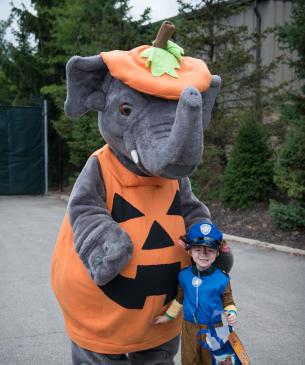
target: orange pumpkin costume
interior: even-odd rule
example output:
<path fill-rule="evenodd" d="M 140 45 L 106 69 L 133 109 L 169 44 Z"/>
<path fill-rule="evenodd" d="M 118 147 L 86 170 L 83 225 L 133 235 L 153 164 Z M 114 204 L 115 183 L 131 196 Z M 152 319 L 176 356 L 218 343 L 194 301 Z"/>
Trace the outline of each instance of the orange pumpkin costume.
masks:
<path fill-rule="evenodd" d="M 103 287 L 97 287 L 90 277 L 74 248 L 73 235 L 68 216 L 65 216 L 56 245 L 52 262 L 52 283 L 55 293 L 64 313 L 65 325 L 71 340 L 82 347 L 95 352 L 117 354 L 137 351 L 156 347 L 172 339 L 181 332 L 181 317 L 162 326 L 151 325 L 153 317 L 164 312 L 175 295 L 175 285 L 179 270 L 189 264 L 189 259 L 184 250 L 177 246 L 179 236 L 185 233 L 184 220 L 177 210 L 177 199 L 179 195 L 178 180 L 170 180 L 159 177 L 144 177 L 136 175 L 122 165 L 107 146 L 93 153 L 100 162 L 106 193 L 106 206 L 113 217 L 130 236 L 134 245 L 133 255 L 129 263 L 117 277 Z"/>

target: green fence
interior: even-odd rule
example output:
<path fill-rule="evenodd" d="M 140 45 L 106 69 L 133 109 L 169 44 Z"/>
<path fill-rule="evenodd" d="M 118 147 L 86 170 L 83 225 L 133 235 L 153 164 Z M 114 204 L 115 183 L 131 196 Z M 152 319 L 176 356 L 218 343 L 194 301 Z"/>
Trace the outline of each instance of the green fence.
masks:
<path fill-rule="evenodd" d="M 12 107 L 0 106 L 0 195 L 35 194 L 39 194 L 44 193 L 45 189 L 44 130 L 44 124 L 41 107 Z"/>

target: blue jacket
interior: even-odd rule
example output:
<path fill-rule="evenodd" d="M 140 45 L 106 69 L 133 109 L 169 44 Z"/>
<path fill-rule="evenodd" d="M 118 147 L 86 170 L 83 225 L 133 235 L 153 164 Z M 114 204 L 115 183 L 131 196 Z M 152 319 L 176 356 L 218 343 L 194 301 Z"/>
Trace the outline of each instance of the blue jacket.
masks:
<path fill-rule="evenodd" d="M 192 323 L 209 324 L 213 324 L 221 322 L 221 315 L 223 311 L 222 296 L 230 280 L 226 274 L 217 268 L 209 275 L 202 276 L 200 277 L 195 275 L 192 271 L 192 265 L 179 272 L 179 279 L 180 285 L 184 292 L 183 308 L 184 312 L 184 319 Z"/>

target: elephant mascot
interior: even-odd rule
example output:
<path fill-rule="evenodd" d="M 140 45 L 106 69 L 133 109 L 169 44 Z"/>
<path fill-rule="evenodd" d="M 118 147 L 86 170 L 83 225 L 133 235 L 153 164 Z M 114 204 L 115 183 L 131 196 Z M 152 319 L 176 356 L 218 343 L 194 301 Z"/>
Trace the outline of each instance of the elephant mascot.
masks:
<path fill-rule="evenodd" d="M 212 109 L 220 84 L 220 77 L 211 75 L 203 60 L 182 56 L 183 50 L 173 42 L 169 41 L 160 28 L 158 35 L 163 43 L 163 48 L 156 40 L 152 46 L 144 45 L 128 51 L 112 51 L 89 57 L 73 56 L 67 64 L 67 95 L 65 103 L 65 114 L 72 118 L 80 117 L 91 110 L 98 111 L 98 126 L 106 145 L 92 154 L 80 174 L 71 193 L 66 212 L 56 244 L 52 260 L 52 286 L 63 312 L 66 330 L 72 342 L 72 359 L 74 364 L 174 364 L 173 359 L 178 352 L 182 318 L 175 319 L 162 326 L 152 325 L 152 319 L 165 311 L 176 294 L 178 272 L 189 263 L 189 257 L 179 245 L 178 240 L 190 226 L 199 221 L 210 221 L 210 213 L 206 206 L 196 198 L 192 192 L 189 178 L 202 159 L 204 131 L 209 123 Z M 223 252 L 219 257 L 225 263 L 233 259 L 231 255 Z M 163 26 L 173 26 L 168 21 Z"/>

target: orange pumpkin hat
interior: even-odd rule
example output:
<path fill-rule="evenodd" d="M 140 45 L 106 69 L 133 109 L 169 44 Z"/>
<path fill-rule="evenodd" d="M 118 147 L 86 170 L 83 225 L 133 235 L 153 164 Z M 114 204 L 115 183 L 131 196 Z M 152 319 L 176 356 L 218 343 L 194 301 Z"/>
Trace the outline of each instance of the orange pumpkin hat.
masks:
<path fill-rule="evenodd" d="M 186 87 L 193 86 L 197 88 L 200 92 L 206 91 L 210 86 L 212 78 L 211 74 L 206 65 L 201 59 L 190 57 L 175 56 L 181 62 L 173 67 L 178 69 L 171 72 L 163 73 L 162 75 L 154 76 L 149 66 L 149 61 L 146 54 L 155 49 L 160 52 L 170 53 L 166 50 L 158 48 L 156 42 L 160 33 L 162 38 L 162 27 L 170 25 L 174 28 L 173 24 L 167 22 L 163 22 L 153 46 L 144 45 L 133 49 L 129 51 L 116 50 L 108 52 L 101 52 L 101 55 L 109 70 L 112 76 L 120 80 L 132 88 L 140 92 L 167 99 L 177 100 L 182 92 Z M 172 42 L 169 42 L 173 45 L 183 50 Z M 165 38 L 165 47 L 168 42 Z"/>

